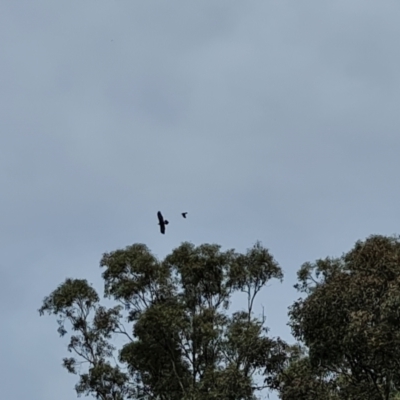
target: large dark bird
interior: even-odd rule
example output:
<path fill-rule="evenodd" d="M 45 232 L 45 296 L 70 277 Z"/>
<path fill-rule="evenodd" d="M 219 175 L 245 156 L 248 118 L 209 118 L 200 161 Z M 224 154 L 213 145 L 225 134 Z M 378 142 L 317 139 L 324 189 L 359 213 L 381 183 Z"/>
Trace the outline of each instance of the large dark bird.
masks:
<path fill-rule="evenodd" d="M 162 234 L 165 234 L 165 225 L 167 225 L 169 223 L 166 219 L 165 221 L 160 211 L 158 211 L 157 215 L 159 220 L 160 230 Z"/>
<path fill-rule="evenodd" d="M 183 217 L 184 218 L 186 218 L 187 212 L 185 212 L 181 214 Z"/>

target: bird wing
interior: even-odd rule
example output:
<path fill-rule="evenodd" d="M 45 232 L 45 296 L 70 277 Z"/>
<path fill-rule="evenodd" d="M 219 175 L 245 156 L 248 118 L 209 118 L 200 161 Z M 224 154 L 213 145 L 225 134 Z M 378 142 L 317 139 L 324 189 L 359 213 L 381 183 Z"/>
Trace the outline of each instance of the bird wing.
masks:
<path fill-rule="evenodd" d="M 158 211 L 157 214 L 159 221 L 160 224 L 163 224 L 164 222 L 163 216 L 162 215 L 160 211 Z"/>
<path fill-rule="evenodd" d="M 164 223 L 160 223 L 160 230 L 162 234 L 165 234 L 165 227 Z"/>

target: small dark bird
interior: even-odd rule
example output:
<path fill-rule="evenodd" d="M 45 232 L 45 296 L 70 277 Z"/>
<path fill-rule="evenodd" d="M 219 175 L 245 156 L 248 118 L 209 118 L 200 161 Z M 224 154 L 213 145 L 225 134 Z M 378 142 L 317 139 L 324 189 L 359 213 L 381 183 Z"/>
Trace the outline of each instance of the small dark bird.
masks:
<path fill-rule="evenodd" d="M 159 220 L 160 230 L 162 234 L 165 234 L 165 225 L 167 225 L 169 223 L 166 219 L 165 221 L 160 211 L 158 211 L 157 215 Z"/>
<path fill-rule="evenodd" d="M 186 218 L 187 212 L 183 212 L 185 213 L 182 213 L 183 218 Z"/>

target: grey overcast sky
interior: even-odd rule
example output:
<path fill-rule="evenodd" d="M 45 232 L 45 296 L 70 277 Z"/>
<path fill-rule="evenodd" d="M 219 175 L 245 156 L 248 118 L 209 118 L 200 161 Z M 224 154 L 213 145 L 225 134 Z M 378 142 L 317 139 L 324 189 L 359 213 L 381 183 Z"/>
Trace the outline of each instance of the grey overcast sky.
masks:
<path fill-rule="evenodd" d="M 301 263 L 350 251 L 355 242 L 372 234 L 399 234 L 400 210 L 399 174 L 400 170 L 400 1 L 352 0 L 191 1 L 87 0 L 81 1 L 7 0 L 0 3 L 0 200 L 1 280 L 0 387 L 4 400 L 76 400 L 74 388 L 77 379 L 61 367 L 61 359 L 66 356 L 67 337 L 59 339 L 55 317 L 39 317 L 37 310 L 46 296 L 68 277 L 88 279 L 102 296 L 103 290 L 99 261 L 103 253 L 135 243 L 145 243 L 160 259 L 183 242 L 214 243 L 243 252 L 258 240 L 271 251 L 285 273 L 284 283 L 271 282 L 258 297 L 257 310 L 264 306 L 271 335 L 293 342 L 287 323 L 287 309 L 299 295 L 293 287 Z M 166 235 L 159 234 L 156 213 L 159 209 L 170 222 Z M 186 221 L 179 214 L 188 210 Z"/>

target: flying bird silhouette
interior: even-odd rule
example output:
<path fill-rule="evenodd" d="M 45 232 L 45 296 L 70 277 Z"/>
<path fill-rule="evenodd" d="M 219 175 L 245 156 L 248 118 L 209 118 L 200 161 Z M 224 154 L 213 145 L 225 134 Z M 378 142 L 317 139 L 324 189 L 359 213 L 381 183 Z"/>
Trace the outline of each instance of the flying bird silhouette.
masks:
<path fill-rule="evenodd" d="M 181 215 L 184 217 L 182 218 L 186 218 L 187 212 L 183 212 Z"/>
<path fill-rule="evenodd" d="M 165 221 L 160 211 L 158 211 L 157 215 L 159 220 L 160 230 L 162 234 L 165 234 L 165 225 L 167 225 L 169 223 L 166 219 Z"/>

